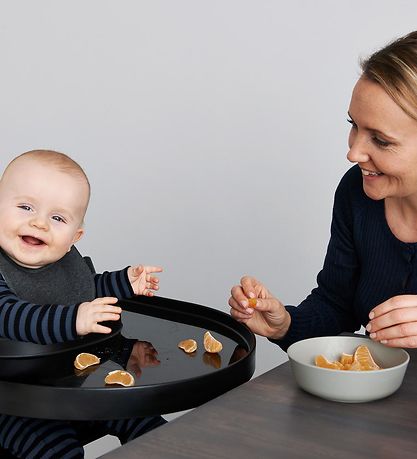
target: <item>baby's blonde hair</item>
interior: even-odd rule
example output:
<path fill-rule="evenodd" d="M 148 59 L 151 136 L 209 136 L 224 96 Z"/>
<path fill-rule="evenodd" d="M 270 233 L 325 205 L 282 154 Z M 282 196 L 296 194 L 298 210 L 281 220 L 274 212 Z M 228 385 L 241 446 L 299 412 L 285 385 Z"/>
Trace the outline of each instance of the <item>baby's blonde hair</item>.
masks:
<path fill-rule="evenodd" d="M 52 150 L 40 149 L 38 150 L 33 150 L 22 153 L 13 159 L 7 166 L 4 171 L 3 175 L 5 175 L 9 167 L 16 162 L 24 158 L 36 160 L 52 166 L 58 170 L 78 177 L 87 184 L 88 194 L 87 205 L 89 201 L 91 190 L 89 181 L 87 175 L 79 164 L 67 155 L 63 153 Z"/>

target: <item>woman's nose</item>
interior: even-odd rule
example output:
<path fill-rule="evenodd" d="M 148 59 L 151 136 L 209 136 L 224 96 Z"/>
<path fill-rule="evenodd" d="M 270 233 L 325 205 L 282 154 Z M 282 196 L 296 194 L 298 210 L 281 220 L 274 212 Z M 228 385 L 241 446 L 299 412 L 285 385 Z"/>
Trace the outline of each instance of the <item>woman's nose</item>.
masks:
<path fill-rule="evenodd" d="M 370 161 L 370 156 L 368 152 L 369 146 L 367 143 L 358 136 L 354 136 L 354 138 L 351 136 L 349 139 L 349 150 L 347 154 L 347 158 L 350 162 L 355 163 L 364 163 Z"/>

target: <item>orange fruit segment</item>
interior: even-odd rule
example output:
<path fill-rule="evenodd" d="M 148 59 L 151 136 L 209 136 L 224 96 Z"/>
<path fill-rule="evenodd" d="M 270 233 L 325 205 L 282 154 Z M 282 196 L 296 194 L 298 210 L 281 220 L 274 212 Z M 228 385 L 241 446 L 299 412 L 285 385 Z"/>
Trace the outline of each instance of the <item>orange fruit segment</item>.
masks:
<path fill-rule="evenodd" d="M 316 366 L 323 368 L 331 369 L 335 369 L 337 370 L 343 368 L 343 366 L 340 362 L 336 361 L 335 362 L 331 362 L 328 360 L 322 355 L 317 355 L 315 358 L 315 362 Z"/>
<path fill-rule="evenodd" d="M 249 307 L 250 307 L 254 309 L 256 308 L 257 304 L 257 298 L 249 298 L 248 301 Z"/>
<path fill-rule="evenodd" d="M 74 363 L 75 368 L 79 370 L 83 370 L 88 367 L 94 365 L 99 364 L 100 362 L 100 358 L 93 354 L 87 353 L 81 353 L 76 356 Z"/>
<path fill-rule="evenodd" d="M 213 337 L 209 331 L 207 331 L 204 335 L 204 347 L 207 352 L 212 353 L 216 353 L 221 351 L 223 347 L 221 342 L 217 340 Z"/>
<path fill-rule="evenodd" d="M 108 384 L 114 384 L 121 385 L 126 387 L 131 386 L 134 384 L 134 379 L 132 375 L 128 372 L 121 370 L 115 370 L 108 373 L 105 378 L 105 383 Z"/>
<path fill-rule="evenodd" d="M 334 361 L 332 362 L 328 360 L 322 355 L 317 355 L 315 358 L 315 365 L 324 368 L 340 370 L 361 371 L 368 371 L 382 369 L 374 361 L 368 347 L 364 345 L 358 346 L 353 355 L 345 353 L 342 353 L 338 361 Z"/>
<path fill-rule="evenodd" d="M 371 354 L 367 346 L 362 345 L 357 347 L 353 357 L 353 362 L 350 369 L 355 371 L 359 365 L 361 371 L 365 371 L 376 370 L 380 369 L 373 359 Z"/>
<path fill-rule="evenodd" d="M 181 341 L 178 343 L 178 347 L 183 350 L 187 353 L 193 353 L 197 348 L 197 342 L 193 339 L 188 339 Z"/>

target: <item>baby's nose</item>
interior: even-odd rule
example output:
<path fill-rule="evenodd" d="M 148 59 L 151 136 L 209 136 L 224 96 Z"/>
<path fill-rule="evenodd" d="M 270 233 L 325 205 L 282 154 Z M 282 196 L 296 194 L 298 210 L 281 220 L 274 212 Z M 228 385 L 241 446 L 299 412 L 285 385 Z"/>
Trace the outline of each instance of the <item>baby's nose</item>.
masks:
<path fill-rule="evenodd" d="M 48 220 L 40 215 L 35 215 L 31 220 L 31 225 L 37 228 L 46 230 L 47 229 L 48 229 Z"/>

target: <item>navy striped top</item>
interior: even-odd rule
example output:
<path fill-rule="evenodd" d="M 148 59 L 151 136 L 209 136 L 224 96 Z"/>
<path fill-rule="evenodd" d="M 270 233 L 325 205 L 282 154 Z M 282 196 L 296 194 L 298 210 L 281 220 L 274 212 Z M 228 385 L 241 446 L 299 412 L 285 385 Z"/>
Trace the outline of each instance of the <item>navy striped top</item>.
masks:
<path fill-rule="evenodd" d="M 76 326 L 76 318 L 79 304 L 65 305 L 53 304 L 39 305 L 20 300 L 9 288 L 0 273 L 0 337 L 23 341 L 28 341 L 40 344 L 49 344 L 77 339 Z M 96 297 L 114 296 L 120 299 L 130 297 L 134 295 L 127 273 L 128 267 L 120 271 L 106 272 L 94 276 L 96 291 Z"/>
<path fill-rule="evenodd" d="M 323 267 L 317 277 L 317 286 L 299 306 L 286 306 L 292 320 L 290 328 L 286 336 L 280 340 L 271 340 L 285 350 L 291 344 L 305 338 L 337 334 L 355 331 L 369 322 L 368 315 L 373 308 L 382 302 L 394 296 L 404 294 L 417 294 L 417 243 L 405 243 L 396 238 L 390 229 L 385 217 L 384 200 L 375 201 L 367 197 L 363 190 L 361 171 L 357 165 L 349 169 L 342 179 L 335 193 L 330 239 Z"/>

